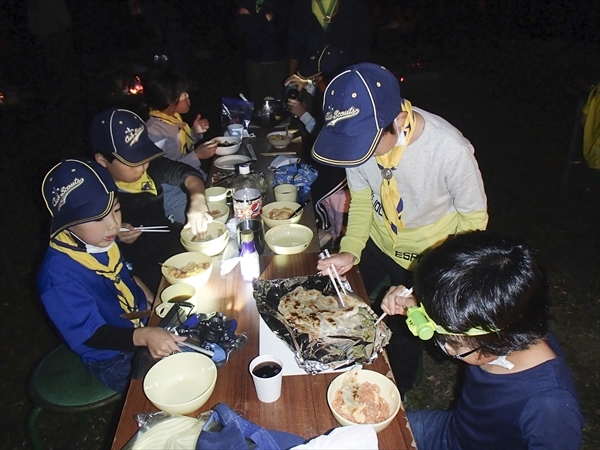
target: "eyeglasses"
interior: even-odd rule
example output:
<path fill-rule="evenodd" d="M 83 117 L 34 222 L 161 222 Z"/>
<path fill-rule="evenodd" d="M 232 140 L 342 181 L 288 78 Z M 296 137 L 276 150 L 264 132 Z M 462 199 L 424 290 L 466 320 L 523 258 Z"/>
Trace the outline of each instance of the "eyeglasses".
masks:
<path fill-rule="evenodd" d="M 445 345 L 445 343 L 440 342 L 440 340 L 436 338 L 435 337 L 435 342 L 446 355 L 450 357 L 458 360 L 462 360 L 472 354 L 480 350 L 482 347 L 480 346 L 476 348 L 460 354 L 452 355 L 449 353 Z"/>

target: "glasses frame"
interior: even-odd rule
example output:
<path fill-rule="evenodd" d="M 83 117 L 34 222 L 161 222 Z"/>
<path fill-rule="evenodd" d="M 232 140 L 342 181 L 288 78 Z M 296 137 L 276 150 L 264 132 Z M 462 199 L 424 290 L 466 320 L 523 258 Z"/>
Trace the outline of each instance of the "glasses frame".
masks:
<path fill-rule="evenodd" d="M 439 348 L 448 356 L 454 359 L 460 360 L 464 360 L 465 358 L 478 351 L 483 347 L 481 346 L 480 346 L 476 348 L 460 354 L 452 355 L 450 354 L 445 346 L 445 343 L 440 342 L 440 340 L 436 337 L 434 339 Z"/>

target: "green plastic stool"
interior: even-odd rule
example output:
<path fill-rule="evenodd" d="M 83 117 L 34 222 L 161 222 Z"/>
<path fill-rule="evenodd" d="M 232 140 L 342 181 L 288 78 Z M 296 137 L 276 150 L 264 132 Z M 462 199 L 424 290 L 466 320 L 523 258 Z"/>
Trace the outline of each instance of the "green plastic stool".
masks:
<path fill-rule="evenodd" d="M 87 371 L 79 357 L 64 345 L 60 345 L 45 356 L 35 367 L 29 381 L 29 391 L 35 406 L 28 416 L 28 432 L 34 448 L 39 449 L 43 448 L 41 440 L 37 432 L 36 422 L 42 410 L 60 413 L 72 413 L 85 411 L 104 406 L 120 398 L 119 394 L 101 383 L 98 379 Z"/>

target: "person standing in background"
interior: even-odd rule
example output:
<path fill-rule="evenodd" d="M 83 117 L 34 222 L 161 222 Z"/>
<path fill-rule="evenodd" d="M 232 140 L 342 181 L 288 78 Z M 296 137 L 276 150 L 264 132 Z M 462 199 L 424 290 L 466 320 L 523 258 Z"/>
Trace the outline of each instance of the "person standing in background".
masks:
<path fill-rule="evenodd" d="M 289 57 L 288 76 L 295 74 L 299 67 L 301 61 L 307 60 L 313 53 L 321 50 L 328 44 L 347 52 L 349 56 L 349 64 L 369 61 L 371 40 L 370 15 L 363 0 L 296 0 L 293 5 L 290 17 L 289 48 Z"/>
<path fill-rule="evenodd" d="M 259 101 L 266 97 L 272 97 L 278 99 L 283 99 L 283 82 L 286 78 L 287 62 L 287 35 L 289 12 L 289 2 L 280 0 L 237 0 L 234 15 L 234 25 L 244 43 L 243 54 L 245 61 L 245 77 L 248 90 L 248 96 L 251 101 Z"/>

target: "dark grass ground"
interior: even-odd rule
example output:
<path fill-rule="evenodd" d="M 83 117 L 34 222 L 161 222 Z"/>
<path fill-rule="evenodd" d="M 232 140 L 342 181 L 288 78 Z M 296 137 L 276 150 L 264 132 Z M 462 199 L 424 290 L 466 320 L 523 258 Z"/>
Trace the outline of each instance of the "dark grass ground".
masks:
<path fill-rule="evenodd" d="M 401 92 L 414 104 L 448 119 L 473 142 L 489 196 L 490 229 L 525 238 L 540 251 L 549 271 L 553 319 L 552 328 L 557 335 L 574 374 L 585 419 L 584 449 L 597 449 L 600 445 L 600 384 L 599 375 L 600 261 L 600 207 L 598 176 L 580 164 L 574 170 L 568 189 L 561 185 L 580 86 L 600 75 L 600 54 L 597 46 L 544 36 L 530 38 L 514 34 L 495 40 L 454 38 L 442 44 L 423 39 L 398 39 L 403 36 L 392 31 L 380 34 L 373 58 L 405 76 Z M 85 133 L 90 117 L 109 101 L 100 96 L 93 81 L 102 69 L 119 62 L 122 51 L 93 56 L 77 53 L 78 70 L 75 77 L 80 83 L 82 96 L 71 111 L 39 105 L 25 95 L 21 105 L 2 110 L 2 192 L 1 342 L 0 390 L 2 405 L 0 449 L 30 448 L 24 423 L 32 405 L 26 390 L 27 377 L 37 361 L 59 342 L 40 307 L 33 280 L 39 258 L 46 243 L 48 218 L 38 193 L 42 175 L 59 157 L 78 155 L 85 145 Z M 49 449 L 106 448 L 110 445 L 120 409 L 117 403 L 89 413 L 68 416 L 44 413 L 39 421 L 40 433 Z M 227 57 L 225 50 L 231 48 L 216 31 L 207 41 L 213 57 L 200 59 L 195 67 L 196 95 L 191 98 L 196 105 L 203 105 L 212 123 L 218 124 L 218 101 L 223 92 L 231 96 L 240 91 L 241 68 L 237 59 Z M 453 394 L 456 365 L 432 351 L 425 354 L 422 382 L 408 394 L 406 408 L 447 407 Z M 406 68 L 407 63 L 422 62 L 422 69 Z M 27 80 L 33 78 L 29 71 L 21 74 Z"/>

